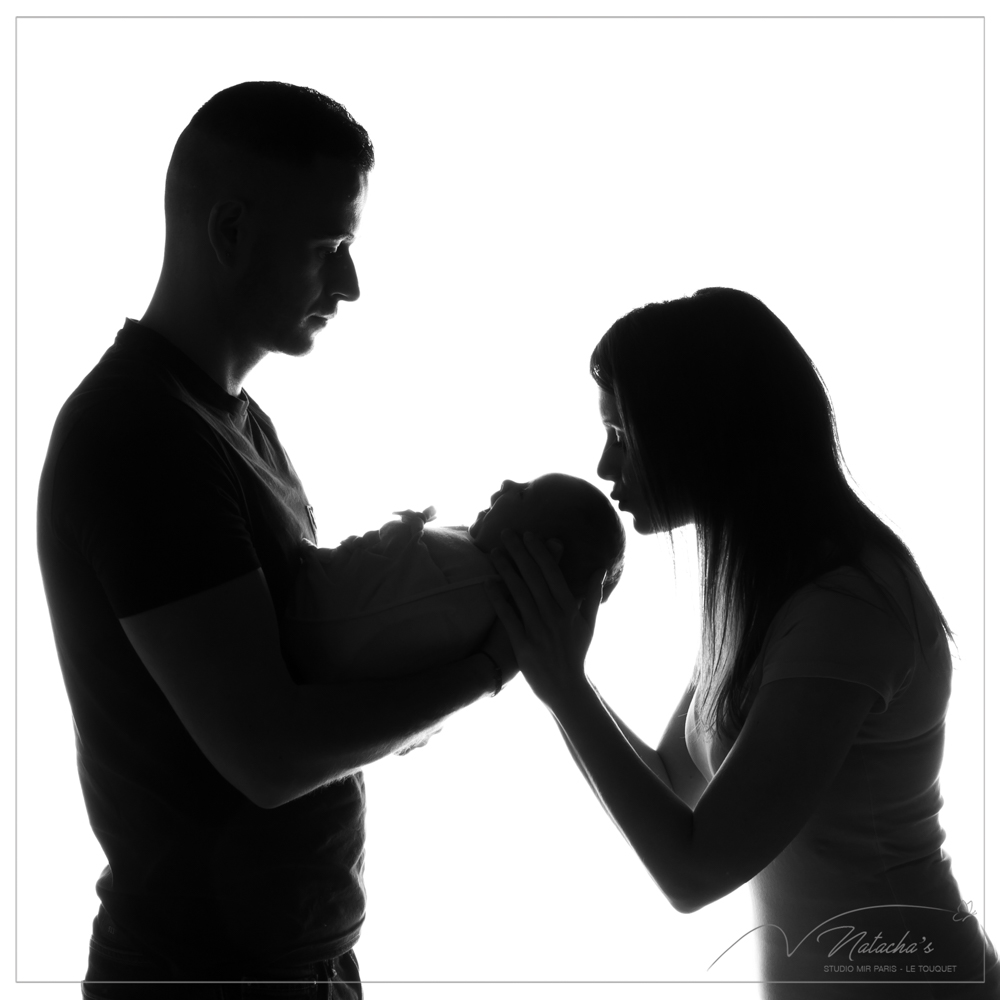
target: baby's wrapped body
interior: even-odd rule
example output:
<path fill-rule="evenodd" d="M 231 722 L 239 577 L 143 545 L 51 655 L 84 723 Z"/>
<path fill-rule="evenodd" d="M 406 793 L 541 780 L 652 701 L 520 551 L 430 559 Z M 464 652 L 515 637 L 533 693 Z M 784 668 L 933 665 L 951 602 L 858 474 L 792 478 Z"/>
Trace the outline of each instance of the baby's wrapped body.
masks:
<path fill-rule="evenodd" d="M 402 517 L 362 536 L 351 536 L 334 549 L 303 549 L 303 565 L 282 624 L 282 644 L 294 679 L 304 683 L 399 675 L 466 658 L 480 649 L 496 619 L 485 585 L 491 579 L 499 580 L 488 552 L 499 544 L 502 530 L 531 531 L 564 544 L 560 565 L 572 593 L 582 598 L 595 572 L 604 576 L 602 599 L 607 599 L 622 570 L 625 536 L 617 514 L 605 495 L 589 482 L 554 472 L 526 483 L 506 481 L 469 528 L 428 526 L 435 510 L 397 512 Z"/>
<path fill-rule="evenodd" d="M 399 511 L 401 518 L 361 537 L 353 536 L 334 549 L 309 549 L 303 553 L 303 565 L 283 625 L 283 643 L 296 680 L 304 682 L 397 675 L 468 657 L 481 647 L 496 617 L 483 585 L 496 575 L 489 556 L 477 548 L 466 527 L 425 527 L 435 514 L 432 507 L 423 512 Z"/>

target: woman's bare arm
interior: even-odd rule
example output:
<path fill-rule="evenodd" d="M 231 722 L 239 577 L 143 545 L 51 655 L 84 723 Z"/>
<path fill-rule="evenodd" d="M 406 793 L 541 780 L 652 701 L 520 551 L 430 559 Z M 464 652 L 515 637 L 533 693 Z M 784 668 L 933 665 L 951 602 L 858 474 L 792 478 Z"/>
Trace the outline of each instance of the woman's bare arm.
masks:
<path fill-rule="evenodd" d="M 761 686 L 732 750 L 693 808 L 641 760 L 583 673 L 583 665 L 599 603 L 599 588 L 579 607 L 549 553 L 527 534 L 524 543 L 505 535 L 506 546 L 521 575 L 514 572 L 507 558 L 497 557 L 497 565 L 520 615 L 494 591 L 494 605 L 508 630 L 524 676 L 555 717 L 597 797 L 673 906 L 688 913 L 732 891 L 768 865 L 800 830 L 835 777 L 878 694 L 863 685 L 826 678 L 787 678 Z"/>
<path fill-rule="evenodd" d="M 690 808 L 694 809 L 709 784 L 690 756 L 685 737 L 686 720 L 695 691 L 695 686 L 693 682 L 685 692 L 680 703 L 670 719 L 656 750 L 666 769 L 669 783 L 675 792 Z"/>
<path fill-rule="evenodd" d="M 685 691 L 677 707 L 671 716 L 665 731 L 656 748 L 651 747 L 639 738 L 611 707 L 598 691 L 598 697 L 639 758 L 678 795 L 689 807 L 694 808 L 707 787 L 706 780 L 691 758 L 685 739 L 685 729 L 686 719 L 695 688 L 693 683 Z"/>
<path fill-rule="evenodd" d="M 844 681 L 818 678 L 794 678 L 761 686 L 744 728 L 719 771 L 693 807 L 641 762 L 592 688 L 581 688 L 550 707 L 597 797 L 672 904 L 683 912 L 691 912 L 725 895 L 752 878 L 778 855 L 807 821 L 826 788 L 836 775 L 877 695 L 872 689 Z"/>
<path fill-rule="evenodd" d="M 638 737 L 608 704 L 595 688 L 595 693 L 635 753 L 653 774 L 679 795 L 692 809 L 707 785 L 691 759 L 683 738 L 684 724 L 688 707 L 693 695 L 692 686 L 685 693 L 667 728 L 659 748 L 651 747 Z M 593 785 L 584 763 L 563 727 L 559 724 L 560 731 L 571 755 L 595 793 L 600 798 L 599 789 Z M 680 742 L 675 738 L 679 719 Z M 669 760 L 663 749 L 665 744 L 667 753 L 674 759 Z"/>
<path fill-rule="evenodd" d="M 638 737 L 606 702 L 601 694 L 595 689 L 598 697 L 634 751 L 652 772 L 663 781 L 670 785 L 668 772 L 664 762 L 655 748 L 651 747 Z"/>

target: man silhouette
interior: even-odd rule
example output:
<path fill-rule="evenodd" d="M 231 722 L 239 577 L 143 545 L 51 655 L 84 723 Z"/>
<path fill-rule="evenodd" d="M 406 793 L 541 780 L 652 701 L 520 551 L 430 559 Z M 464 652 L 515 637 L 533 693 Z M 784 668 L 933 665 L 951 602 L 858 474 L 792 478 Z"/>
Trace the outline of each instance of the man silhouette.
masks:
<path fill-rule="evenodd" d="M 166 248 L 160 281 L 141 321 L 127 320 L 111 348 L 64 405 L 55 425 L 39 489 L 38 546 L 48 603 L 76 729 L 79 772 L 91 825 L 110 862 L 96 885 L 101 904 L 94 926 L 84 997 L 243 996 L 241 982 L 296 981 L 307 996 L 361 997 L 353 949 L 363 920 L 364 764 L 422 743 L 445 716 L 498 689 L 517 669 L 502 630 L 495 629 L 483 654 L 397 680 L 321 685 L 295 684 L 283 659 L 277 626 L 298 568 L 301 539 L 316 540 L 312 509 L 269 418 L 240 387 L 249 371 L 269 352 L 304 355 L 342 303 L 357 300 L 360 288 L 350 252 L 364 205 L 374 156 L 368 135 L 341 105 L 310 89 L 272 82 L 239 84 L 212 97 L 177 140 L 166 178 Z"/>

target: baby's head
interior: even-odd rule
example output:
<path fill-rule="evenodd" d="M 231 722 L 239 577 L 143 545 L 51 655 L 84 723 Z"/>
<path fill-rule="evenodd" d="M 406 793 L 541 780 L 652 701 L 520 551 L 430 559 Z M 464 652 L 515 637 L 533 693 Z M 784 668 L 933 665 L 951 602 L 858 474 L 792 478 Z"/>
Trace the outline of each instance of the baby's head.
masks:
<path fill-rule="evenodd" d="M 607 599 L 621 577 L 625 544 L 625 533 L 617 513 L 608 498 L 597 488 L 584 480 L 564 474 L 551 473 L 522 484 L 506 480 L 499 491 L 491 497 L 491 506 L 480 513 L 468 530 L 476 546 L 487 553 L 494 547 L 502 546 L 501 533 L 507 527 L 519 535 L 528 530 L 544 539 L 557 538 L 564 544 L 564 550 L 559 565 L 574 595 L 581 599 L 592 576 L 598 569 L 606 572 L 601 602 Z"/>

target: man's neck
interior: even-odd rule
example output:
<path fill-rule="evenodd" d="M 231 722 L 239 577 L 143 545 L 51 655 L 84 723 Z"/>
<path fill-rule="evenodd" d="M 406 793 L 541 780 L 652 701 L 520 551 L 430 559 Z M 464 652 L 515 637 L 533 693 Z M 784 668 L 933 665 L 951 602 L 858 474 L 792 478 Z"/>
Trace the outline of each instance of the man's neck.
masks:
<path fill-rule="evenodd" d="M 240 397 L 243 382 L 248 374 L 267 352 L 262 351 L 250 356 L 238 348 L 236 338 L 225 323 L 201 312 L 186 315 L 177 310 L 168 308 L 155 297 L 139 322 L 162 336 L 186 355 L 231 396 Z"/>

